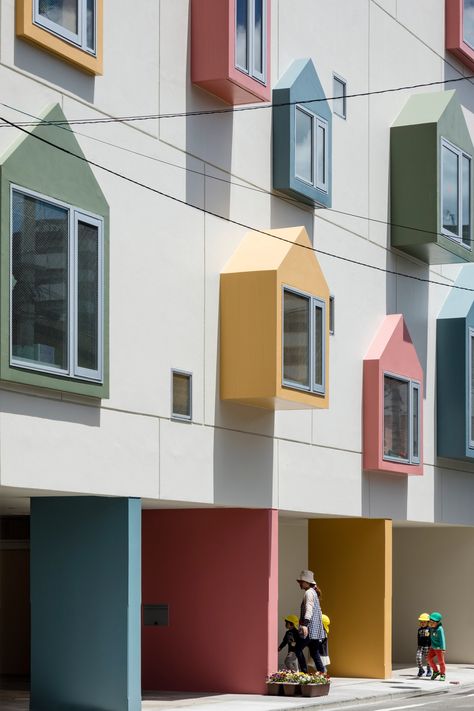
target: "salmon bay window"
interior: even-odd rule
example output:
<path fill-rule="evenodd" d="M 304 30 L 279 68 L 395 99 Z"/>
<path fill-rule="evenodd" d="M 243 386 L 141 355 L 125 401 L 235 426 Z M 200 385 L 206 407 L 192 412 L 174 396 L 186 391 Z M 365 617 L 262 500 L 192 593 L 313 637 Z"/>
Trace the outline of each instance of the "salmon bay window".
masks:
<path fill-rule="evenodd" d="M 96 0 L 34 0 L 34 23 L 56 34 L 65 40 L 79 46 L 86 51 L 94 54 L 96 49 Z"/>
<path fill-rule="evenodd" d="M 471 157 L 444 139 L 442 139 L 442 152 L 441 156 L 442 168 L 442 230 L 445 235 L 460 242 L 464 247 L 471 249 L 471 199 L 470 195 L 471 187 Z"/>
<path fill-rule="evenodd" d="M 324 363 L 326 324 L 326 306 L 324 300 L 284 287 L 283 292 L 283 386 L 302 389 L 317 393 L 324 393 L 325 389 L 325 361 Z"/>
<path fill-rule="evenodd" d="M 384 458 L 409 463 L 420 463 L 419 447 L 420 434 L 419 430 L 420 414 L 420 383 L 385 373 L 384 378 Z"/>
<path fill-rule="evenodd" d="M 10 278 L 11 300 L 10 311 L 11 325 L 10 366 L 79 379 L 101 382 L 103 350 L 103 223 L 102 219 L 60 202 L 20 188 L 13 188 L 11 194 L 11 271 Z"/>

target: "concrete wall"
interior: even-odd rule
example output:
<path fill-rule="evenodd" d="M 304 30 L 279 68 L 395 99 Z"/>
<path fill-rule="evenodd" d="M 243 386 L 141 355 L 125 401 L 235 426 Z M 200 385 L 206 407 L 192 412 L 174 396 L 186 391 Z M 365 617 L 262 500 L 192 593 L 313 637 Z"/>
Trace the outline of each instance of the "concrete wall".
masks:
<path fill-rule="evenodd" d="M 277 659 L 278 531 L 278 513 L 266 510 L 194 509 L 194 510 L 148 511 L 143 512 L 143 605 L 164 604 L 169 605 L 169 624 L 165 626 L 142 626 L 142 688 L 182 691 L 249 693 L 264 693 L 266 674 L 275 671 Z"/>
<path fill-rule="evenodd" d="M 442 612 L 447 644 L 447 660 L 451 663 L 474 663 L 474 652 L 472 642 L 474 627 L 471 611 L 474 582 L 474 533 L 472 529 L 459 527 L 425 528 L 394 528 L 393 535 L 393 657 L 395 661 L 415 663 L 417 619 L 420 613 L 438 611 Z"/>
<path fill-rule="evenodd" d="M 279 582 L 278 605 L 278 643 L 281 642 L 286 631 L 284 619 L 288 614 L 295 614 L 299 617 L 302 598 L 302 593 L 296 580 L 301 570 L 308 568 L 308 522 L 304 519 L 293 519 L 280 517 L 279 522 Z M 283 666 L 284 659 L 288 651 L 285 647 L 279 654 L 279 667 Z"/>

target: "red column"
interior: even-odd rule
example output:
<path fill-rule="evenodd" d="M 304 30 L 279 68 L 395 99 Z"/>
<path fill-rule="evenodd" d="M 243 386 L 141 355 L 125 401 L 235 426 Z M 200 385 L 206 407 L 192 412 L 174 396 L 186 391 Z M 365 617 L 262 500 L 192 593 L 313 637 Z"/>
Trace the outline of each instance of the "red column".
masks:
<path fill-rule="evenodd" d="M 190 509 L 186 510 L 148 510 L 143 512 L 142 551 L 143 579 L 142 604 L 169 604 L 169 626 L 142 627 L 142 682 L 144 690 L 205 691 L 244 693 L 262 693 L 265 688 L 265 675 L 277 668 L 278 536 L 278 512 L 270 510 L 227 509 Z"/>

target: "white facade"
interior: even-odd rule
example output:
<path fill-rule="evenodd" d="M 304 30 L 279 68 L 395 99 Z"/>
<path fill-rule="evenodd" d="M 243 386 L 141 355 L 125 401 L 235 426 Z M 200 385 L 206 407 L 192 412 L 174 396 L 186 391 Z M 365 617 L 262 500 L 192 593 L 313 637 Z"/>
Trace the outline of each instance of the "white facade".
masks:
<path fill-rule="evenodd" d="M 455 266 L 430 267 L 389 248 L 389 130 L 412 90 L 351 98 L 350 95 L 457 78 L 470 72 L 444 51 L 444 0 L 393 1 L 357 0 L 297 0 L 272 1 L 272 85 L 296 57 L 312 57 L 327 96 L 331 96 L 334 71 L 348 81 L 347 119 L 333 117 L 333 208 L 321 211 L 289 203 L 271 191 L 271 109 L 143 121 L 72 126 L 87 158 L 151 187 L 152 191 L 92 168 L 110 206 L 110 398 L 98 403 L 65 393 L 0 385 L 0 476 L 3 513 L 27 512 L 30 493 L 81 493 L 143 497 L 146 508 L 174 504 L 267 507 L 308 515 L 385 517 L 403 521 L 474 525 L 472 465 L 437 460 L 435 437 L 435 319 L 460 268 Z M 330 339 L 330 409 L 271 412 L 219 401 L 219 274 L 246 232 L 227 218 L 261 229 L 304 225 L 311 236 L 336 305 L 336 332 Z M 93 78 L 15 37 L 13 0 L 1 5 L 0 72 L 3 116 L 17 123 L 38 115 L 50 104 L 59 102 L 69 120 L 115 116 L 152 115 L 224 108 L 223 103 L 190 84 L 190 10 L 188 0 L 142 0 L 139 10 L 122 0 L 104 4 L 104 76 Z M 425 372 L 424 429 L 424 476 L 410 478 L 363 473 L 361 466 L 362 418 L 362 359 L 384 315 L 403 313 Z M 173 367 L 193 373 L 193 415 L 191 424 L 170 420 L 170 374 Z M 474 98 L 471 81 L 455 83 L 468 124 L 474 130 Z M 322 253 L 446 284 L 448 288 L 378 271 Z M 19 137 L 18 130 L 4 127 L 0 133 L 0 149 L 5 152 Z M 179 202 L 155 193 L 167 193 Z"/>

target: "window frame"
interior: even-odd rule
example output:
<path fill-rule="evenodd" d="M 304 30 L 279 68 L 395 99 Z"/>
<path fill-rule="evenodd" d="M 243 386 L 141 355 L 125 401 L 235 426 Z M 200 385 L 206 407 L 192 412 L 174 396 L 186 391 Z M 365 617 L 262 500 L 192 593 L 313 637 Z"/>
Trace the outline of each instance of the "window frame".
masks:
<path fill-rule="evenodd" d="M 420 381 L 388 371 L 383 371 L 382 378 L 382 414 L 383 418 L 382 423 L 382 457 L 384 461 L 400 463 L 411 465 L 420 465 L 421 438 L 421 410 L 422 406 L 421 397 L 421 385 Z M 409 446 L 408 458 L 385 455 L 385 377 L 400 381 L 409 385 L 408 407 L 408 413 L 407 417 L 408 423 L 408 448 Z M 414 446 L 414 436 L 413 421 L 414 417 L 413 406 L 414 397 L 413 394 L 415 390 L 418 392 L 417 434 L 418 448 L 418 454 L 415 456 L 413 452 Z"/>
<path fill-rule="evenodd" d="M 282 328 L 282 348 L 281 352 L 282 380 L 282 386 L 301 391 L 321 395 L 325 395 L 326 389 L 326 347 L 327 343 L 326 330 L 326 321 L 327 317 L 326 308 L 326 302 L 322 298 L 287 285 L 283 283 L 282 288 L 282 302 L 281 300 L 282 316 L 281 320 Z M 285 320 L 284 305 L 285 293 L 291 293 L 306 299 L 309 303 L 310 316 L 309 319 L 309 335 L 308 358 L 309 385 L 305 386 L 284 377 Z M 322 383 L 315 383 L 315 343 L 314 339 L 316 330 L 315 325 L 316 318 L 315 313 L 316 308 L 322 308 L 322 334 L 321 353 Z"/>
<path fill-rule="evenodd" d="M 70 380 L 103 384 L 104 376 L 105 268 L 105 257 L 104 218 L 70 204 L 45 195 L 16 184 L 10 183 L 9 207 L 10 213 L 9 245 L 9 367 L 61 377 Z M 68 304 L 67 308 L 68 322 L 67 335 L 68 369 L 55 368 L 27 361 L 15 360 L 13 353 L 12 273 L 13 261 L 12 241 L 13 237 L 13 192 L 68 210 L 68 243 L 67 247 L 68 263 L 67 269 L 68 287 Z M 77 350 L 78 338 L 78 285 L 77 266 L 78 222 L 92 225 L 98 228 L 98 320 L 97 325 L 98 347 L 98 369 L 95 371 L 79 367 Z"/>
<path fill-rule="evenodd" d="M 262 0 L 262 61 L 263 73 L 255 72 L 255 55 L 254 51 L 255 39 L 255 0 L 246 0 L 247 4 L 247 62 L 248 66 L 244 67 L 239 64 L 237 54 L 238 49 L 237 44 L 237 24 L 238 0 L 235 0 L 234 23 L 234 38 L 235 42 L 234 57 L 234 64 L 235 68 L 265 86 L 267 85 L 267 14 L 268 10 L 267 5 L 268 0 Z"/>
<path fill-rule="evenodd" d="M 87 0 L 77 0 L 78 4 L 78 24 L 79 32 L 75 33 L 52 21 L 40 14 L 39 9 L 39 0 L 33 0 L 33 23 L 75 46 L 94 57 L 97 57 L 97 22 L 98 18 L 97 7 L 97 0 L 93 0 L 94 8 L 94 48 L 87 47 Z"/>
<path fill-rule="evenodd" d="M 170 404 L 171 419 L 180 421 L 191 422 L 193 414 L 193 400 L 192 393 L 193 375 L 191 371 L 181 370 L 183 369 L 171 368 L 171 381 Z M 175 374 L 185 376 L 189 379 L 189 415 L 184 415 L 174 412 L 174 403 L 173 380 Z"/>
<path fill-rule="evenodd" d="M 450 239 L 467 250 L 472 251 L 472 236 L 473 232 L 472 225 L 472 195 L 471 197 L 473 175 L 472 160 L 472 156 L 463 150 L 451 143 L 448 139 L 441 137 L 440 160 L 440 231 L 442 235 Z M 444 227 L 443 222 L 444 190 L 444 154 L 443 147 L 456 154 L 458 158 L 458 172 L 457 176 L 458 182 L 458 234 L 452 232 Z M 469 244 L 466 244 L 462 237 L 463 219 L 463 181 L 462 158 L 464 157 L 468 158 L 470 163 L 469 196 L 469 225 L 470 231 Z"/>
<path fill-rule="evenodd" d="M 347 119 L 347 81 L 341 76 L 333 71 L 333 113 L 341 118 L 345 120 Z M 335 88 L 336 82 L 343 86 L 343 93 L 342 97 L 336 98 L 336 92 Z M 336 101 L 338 101 L 342 98 L 343 104 L 343 114 L 336 110 Z"/>
<path fill-rule="evenodd" d="M 467 375 L 468 397 L 468 406 L 467 439 L 469 449 L 474 449 L 474 439 L 472 436 L 472 419 L 474 403 L 474 400 L 472 392 L 473 384 L 472 363 L 472 359 L 474 355 L 474 348 L 473 344 L 474 338 L 474 327 L 468 327 L 467 331 L 468 339 L 468 352 Z"/>
<path fill-rule="evenodd" d="M 294 118 L 294 143 L 295 147 L 294 172 L 295 178 L 307 185 L 315 188 L 323 192 L 328 193 L 328 143 L 329 123 L 317 114 L 300 104 L 296 104 Z M 296 171 L 296 111 L 300 111 L 310 117 L 312 121 L 312 136 L 311 155 L 312 181 L 310 182 L 305 178 L 298 175 Z M 323 151 L 324 171 L 323 180 L 321 180 L 318 171 L 318 161 L 320 146 L 317 135 L 319 126 L 324 129 L 324 142 Z"/>
<path fill-rule="evenodd" d="M 335 333 L 335 297 L 334 295 L 330 295 L 329 300 L 329 331 L 330 335 L 334 335 Z"/>

